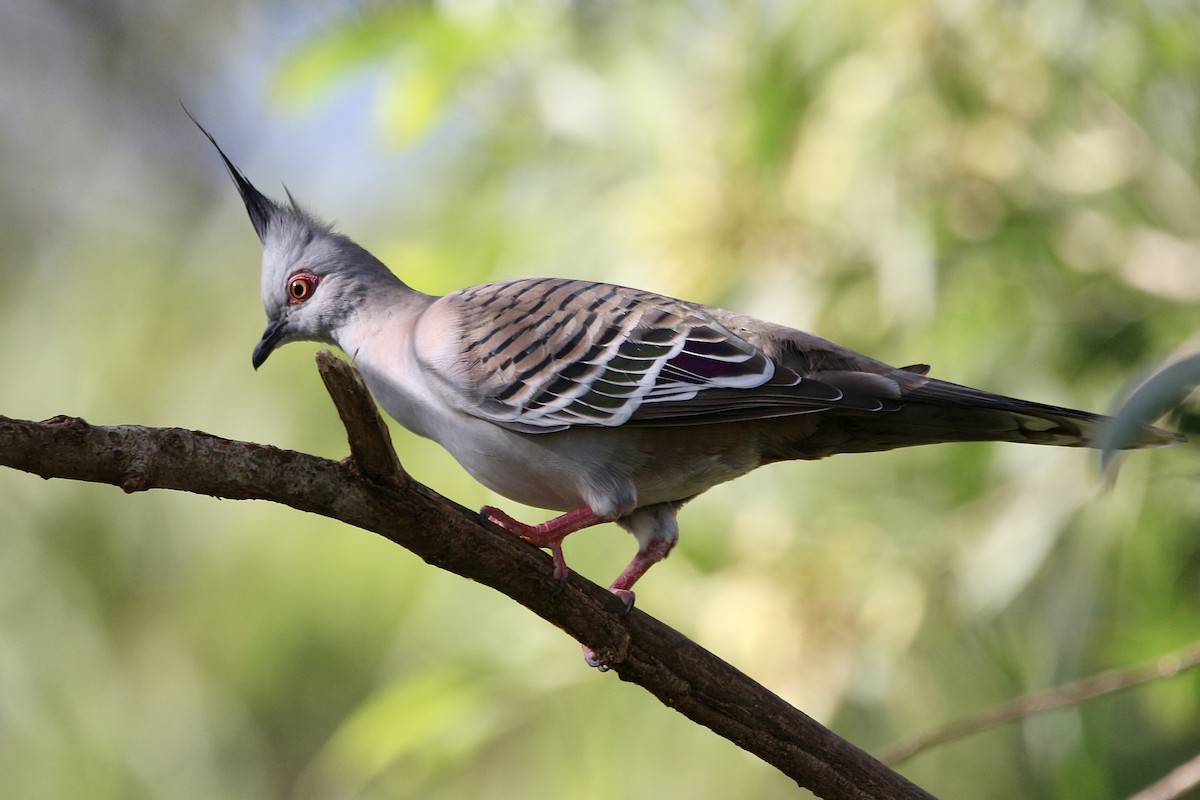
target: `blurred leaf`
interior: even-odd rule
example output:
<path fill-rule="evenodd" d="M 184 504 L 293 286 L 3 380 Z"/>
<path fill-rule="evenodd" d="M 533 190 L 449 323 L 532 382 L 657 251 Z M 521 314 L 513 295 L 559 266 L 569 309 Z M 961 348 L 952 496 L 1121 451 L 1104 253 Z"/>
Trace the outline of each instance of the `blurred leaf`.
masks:
<path fill-rule="evenodd" d="M 318 783 L 334 779 L 337 784 L 365 786 L 402 764 L 402 776 L 396 779 L 406 794 L 423 794 L 425 785 L 448 770 L 459 769 L 501 730 L 496 695 L 478 674 L 468 673 L 451 665 L 440 665 L 425 672 L 409 675 L 373 696 L 338 728 L 313 767 Z"/>
<path fill-rule="evenodd" d="M 1136 440 L 1142 427 L 1150 424 L 1183 402 L 1187 396 L 1200 382 L 1200 353 L 1177 361 L 1158 371 L 1138 387 L 1124 402 L 1107 428 L 1101 443 L 1102 454 L 1101 463 L 1103 468 L 1107 467 L 1118 450 Z"/>
<path fill-rule="evenodd" d="M 283 101 L 300 106 L 313 107 L 352 72 L 373 66 L 382 58 L 394 56 L 397 50 L 405 47 L 407 30 L 417 28 L 426 12 L 408 3 L 392 6 L 377 5 L 357 16 L 327 26 L 301 46 L 294 48 L 275 72 L 275 90 Z"/>
<path fill-rule="evenodd" d="M 276 92 L 284 102 L 311 108 L 351 74 L 383 65 L 388 67 L 379 95 L 380 118 L 389 142 L 401 147 L 426 135 L 437 124 L 453 101 L 464 95 L 473 80 L 504 63 L 539 31 L 531 14 L 520 15 L 497 11 L 451 16 L 427 4 L 404 3 L 395 5 L 376 5 L 362 15 L 330 25 L 294 51 L 276 72 Z"/>
<path fill-rule="evenodd" d="M 390 135 L 389 142 L 395 146 L 403 146 L 425 135 L 442 114 L 452 83 L 449 76 L 431 69 L 414 69 L 412 64 L 406 64 L 400 71 L 404 73 L 391 83 L 393 90 L 384 92 L 380 98 L 379 112 Z"/>

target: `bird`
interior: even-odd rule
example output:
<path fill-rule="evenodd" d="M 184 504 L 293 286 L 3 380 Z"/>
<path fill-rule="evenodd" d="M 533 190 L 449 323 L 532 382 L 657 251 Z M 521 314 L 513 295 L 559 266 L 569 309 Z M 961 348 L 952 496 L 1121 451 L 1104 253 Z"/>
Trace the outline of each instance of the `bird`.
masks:
<path fill-rule="evenodd" d="M 300 207 L 288 191 L 286 204 L 261 194 L 193 116 L 224 162 L 262 246 L 261 294 L 269 324 L 251 353 L 255 371 L 282 345 L 302 339 L 336 345 L 350 357 L 378 404 L 409 432 L 437 441 L 476 481 L 511 501 L 562 513 L 546 522 L 527 524 L 490 505 L 482 507 L 480 517 L 551 553 L 559 591 L 570 576 L 562 545 L 569 533 L 611 521 L 635 536 L 638 551 L 608 588 L 631 610 L 636 581 L 672 551 L 679 537 L 677 512 L 704 491 L 768 464 L 939 443 L 981 441 L 1096 447 L 1108 417 L 1009 397 L 933 378 L 926 364 L 895 367 L 806 332 L 729 310 L 619 285 L 575 279 L 537 277 L 491 282 L 435 297 L 408 286 L 369 251 Z M 1142 425 L 1125 449 L 1160 447 L 1182 441 L 1180 434 Z"/>

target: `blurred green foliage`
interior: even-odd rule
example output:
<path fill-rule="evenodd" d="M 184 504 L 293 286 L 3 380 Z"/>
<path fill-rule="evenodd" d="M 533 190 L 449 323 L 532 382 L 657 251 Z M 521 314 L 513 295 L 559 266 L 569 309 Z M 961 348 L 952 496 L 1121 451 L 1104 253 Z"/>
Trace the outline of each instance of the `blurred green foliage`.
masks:
<path fill-rule="evenodd" d="M 1200 288 L 1200 14 L 1169 2 L 592 2 L 445 0 L 327 8 L 314 30 L 270 67 L 279 105 L 314 120 L 341 94 L 369 88 L 379 160 L 405 153 L 420 184 L 370 197 L 366 222 L 317 206 L 419 289 L 437 293 L 494 278 L 549 274 L 625 282 L 794 324 L 895 363 L 931 362 L 937 376 L 1031 399 L 1104 410 L 1121 388 L 1177 349 L 1193 348 Z M 142 496 L 0 472 L 0 796 L 117 798 L 412 797 L 795 797 L 795 788 L 773 771 L 630 687 L 586 669 L 572 642 L 491 592 L 438 572 L 376 537 L 281 508 L 159 493 Z M 1116 485 L 1104 485 L 1093 454 L 1033 447 L 960 445 L 771 467 L 701 497 L 682 514 L 682 545 L 642 586 L 638 603 L 868 749 L 1032 690 L 1157 655 L 1200 637 L 1200 499 L 1190 447 L 1127 456 Z M 343 435 L 303 345 L 284 350 L 257 376 L 247 364 L 261 326 L 254 237 L 214 158 L 169 173 L 157 195 L 136 165 L 152 160 L 119 138 L 89 144 L 113 164 L 107 197 L 72 200 L 44 173 L 22 185 L 23 159 L 0 185 L 9 219 L 0 260 L 1 414 L 39 418 L 77 412 L 96 422 L 177 425 L 341 458 Z M 954 743 L 905 765 L 905 773 L 941 797 L 1117 798 L 1150 782 L 1200 749 L 1200 677 L 1190 675 Z M 495 501 L 434 446 L 398 432 L 401 459 L 416 477 L 468 506 Z M 582 574 L 603 582 L 629 558 L 634 543 L 613 528 L 573 536 L 567 557 Z M 194 23 L 212 39 L 217 25 L 171 4 L 137 21 L 173 43 Z M 261 188 L 302 180 L 312 164 L 297 154 L 290 174 L 273 175 L 225 144 Z M 169 100 L 154 112 L 191 153 L 208 149 Z M 67 126 L 38 141 L 74 170 Z M 184 55 L 149 47 L 139 55 L 160 70 Z"/>

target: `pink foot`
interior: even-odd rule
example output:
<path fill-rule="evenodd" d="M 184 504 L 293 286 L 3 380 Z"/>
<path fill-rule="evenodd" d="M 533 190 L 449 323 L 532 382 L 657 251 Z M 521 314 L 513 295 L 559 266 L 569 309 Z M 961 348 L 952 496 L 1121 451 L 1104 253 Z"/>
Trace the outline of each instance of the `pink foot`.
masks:
<path fill-rule="evenodd" d="M 647 546 L 639 550 L 629 564 L 609 587 L 609 591 L 622 600 L 626 607 L 625 611 L 626 615 L 632 610 L 635 600 L 635 594 L 632 590 L 632 586 L 655 564 L 662 560 L 668 555 L 675 545 L 675 539 L 657 539 L 651 541 Z"/>
<path fill-rule="evenodd" d="M 610 587 L 609 591 L 622 601 L 624 608 L 624 614 L 627 615 L 631 612 L 634 606 L 636 597 L 634 591 L 627 589 Z"/>
<path fill-rule="evenodd" d="M 585 645 L 581 645 L 584 658 L 587 665 L 596 669 L 601 672 L 606 672 L 611 668 L 606 660 L 598 656 L 592 649 Z"/>
<path fill-rule="evenodd" d="M 535 525 L 520 522 L 501 510 L 490 506 L 485 506 L 479 511 L 482 520 L 496 524 L 535 546 L 550 550 L 554 561 L 554 577 L 559 582 L 555 594 L 561 593 L 565 588 L 570 572 L 562 552 L 562 541 L 568 535 L 581 529 L 605 522 L 610 521 L 597 515 L 588 507 L 578 508 L 546 522 Z"/>
<path fill-rule="evenodd" d="M 624 614 L 628 615 L 633 609 L 635 601 L 635 594 L 630 587 L 647 572 L 649 568 L 666 557 L 674 547 L 675 539 L 660 539 L 651 541 L 648 546 L 638 551 L 630 563 L 608 589 L 624 603 Z M 585 661 L 588 665 L 602 672 L 607 671 L 611 668 L 608 662 L 587 646 L 583 644 L 582 649 Z"/>

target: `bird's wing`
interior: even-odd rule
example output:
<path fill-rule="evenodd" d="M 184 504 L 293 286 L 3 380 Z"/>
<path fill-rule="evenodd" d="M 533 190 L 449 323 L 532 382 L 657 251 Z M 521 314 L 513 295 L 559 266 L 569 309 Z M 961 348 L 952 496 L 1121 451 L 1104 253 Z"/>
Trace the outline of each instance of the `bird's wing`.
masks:
<path fill-rule="evenodd" d="M 574 426 L 592 426 L 704 424 L 809 413 L 835 408 L 879 410 L 888 405 L 881 397 L 799 374 L 756 343 L 746 330 L 738 334 L 713 316 L 717 310 L 626 287 L 562 279 L 527 279 L 472 287 L 443 297 L 427 311 L 417 351 L 427 370 L 447 385 L 455 402 L 468 413 L 514 429 L 529 432 L 551 432 Z"/>

